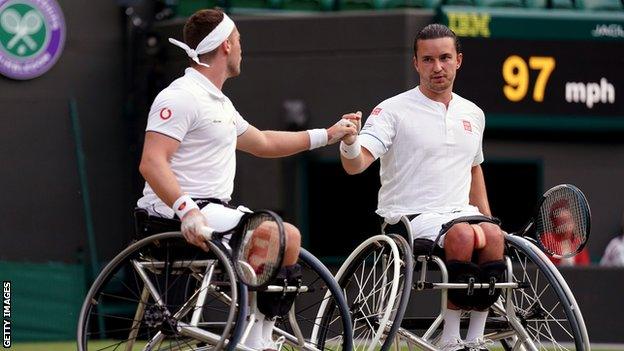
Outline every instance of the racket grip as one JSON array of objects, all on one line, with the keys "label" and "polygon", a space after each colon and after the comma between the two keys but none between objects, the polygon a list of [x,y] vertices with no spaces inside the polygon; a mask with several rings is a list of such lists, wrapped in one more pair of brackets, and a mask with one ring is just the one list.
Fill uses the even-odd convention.
[{"label": "racket grip", "polygon": [[215,231],[211,228],[207,226],[201,226],[199,230],[199,232],[206,240],[210,240],[212,239],[212,235],[214,232]]}]

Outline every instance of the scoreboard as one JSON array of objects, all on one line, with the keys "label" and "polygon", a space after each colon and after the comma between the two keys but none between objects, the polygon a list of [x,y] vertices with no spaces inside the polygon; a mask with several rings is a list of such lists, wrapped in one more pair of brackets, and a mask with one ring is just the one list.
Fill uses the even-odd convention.
[{"label": "scoreboard", "polygon": [[624,14],[602,13],[589,13],[577,10],[562,11],[523,9],[481,9],[446,6],[442,11],[444,21],[460,38],[464,59],[455,84],[455,91],[479,105],[487,115],[489,128],[518,128],[560,130],[600,131],[624,130]]}]

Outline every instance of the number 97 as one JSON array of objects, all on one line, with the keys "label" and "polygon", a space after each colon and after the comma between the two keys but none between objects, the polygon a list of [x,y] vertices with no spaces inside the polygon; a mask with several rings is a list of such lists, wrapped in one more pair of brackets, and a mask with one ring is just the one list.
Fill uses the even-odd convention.
[{"label": "number 97", "polygon": [[503,91],[508,100],[515,102],[522,100],[526,96],[529,86],[529,68],[540,71],[536,80],[533,92],[533,100],[537,102],[542,102],[544,98],[544,93],[546,85],[551,74],[555,67],[555,59],[552,57],[545,57],[535,56],[529,57],[529,62],[528,66],[524,59],[516,55],[512,55],[507,58],[503,64],[502,71],[503,78],[507,84],[503,87]]}]

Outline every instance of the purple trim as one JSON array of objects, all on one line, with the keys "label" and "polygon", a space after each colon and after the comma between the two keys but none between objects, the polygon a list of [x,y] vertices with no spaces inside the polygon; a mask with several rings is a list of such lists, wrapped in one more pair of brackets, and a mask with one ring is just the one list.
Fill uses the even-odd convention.
[{"label": "purple trim", "polygon": [[[0,7],[8,2],[25,3],[35,7],[43,15],[46,25],[47,35],[49,39],[44,50],[41,50],[36,56],[26,59],[21,60],[4,54],[0,50],[0,73],[10,78],[21,80],[31,79],[42,75],[48,71],[56,62],[60,58],[64,45],[66,28],[63,13],[56,0],[0,0]],[[37,62],[44,56],[49,56],[48,60],[42,66],[25,71],[21,70],[16,70],[15,66],[21,68]],[[52,16],[57,17],[58,28],[52,29]],[[50,10],[44,11],[46,4]],[[7,67],[5,63],[8,63],[11,67]]]}]

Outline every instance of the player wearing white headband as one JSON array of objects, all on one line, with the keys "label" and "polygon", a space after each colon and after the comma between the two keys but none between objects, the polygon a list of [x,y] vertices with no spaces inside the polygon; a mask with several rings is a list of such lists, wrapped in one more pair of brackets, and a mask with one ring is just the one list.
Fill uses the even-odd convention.
[{"label": "player wearing white headband", "polygon": [[[347,135],[356,135],[355,125],[341,119],[329,128],[296,132],[274,131],[261,131],[251,125],[240,115],[222,89],[225,81],[240,74],[241,54],[240,35],[233,21],[220,10],[201,10],[189,18],[184,27],[184,43],[170,38],[171,42],[185,51],[190,63],[183,76],[175,80],[156,97],[149,113],[140,170],[146,182],[142,198],[138,200],[138,206],[147,209],[151,215],[180,218],[182,232],[187,241],[204,249],[209,249],[199,231],[204,225],[220,232],[234,227],[246,209],[242,207],[235,208],[228,205],[233,189],[236,164],[235,153],[236,149],[261,157],[271,158],[287,156],[335,143]],[[279,305],[270,299],[278,293],[262,298],[259,293],[258,306],[267,317],[264,323],[261,318],[251,332],[249,346],[258,349],[277,349],[270,336],[274,323],[272,319],[278,312],[270,308]],[[292,225],[285,222],[286,246],[283,269],[279,276],[283,279],[295,279],[300,273],[297,263],[300,245],[300,232]]]}]

